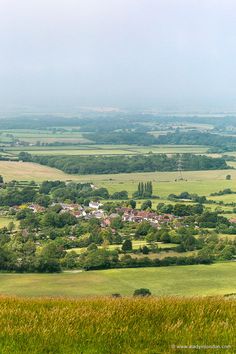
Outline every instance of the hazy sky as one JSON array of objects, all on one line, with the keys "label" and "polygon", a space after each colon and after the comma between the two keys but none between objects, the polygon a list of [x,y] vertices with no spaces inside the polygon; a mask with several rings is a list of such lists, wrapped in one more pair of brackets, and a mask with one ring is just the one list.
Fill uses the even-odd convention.
[{"label": "hazy sky", "polygon": [[64,107],[68,109],[80,106],[107,106],[138,109],[168,107],[198,107],[236,109],[236,0],[0,0],[0,106],[14,107],[35,106],[44,109],[48,107],[55,109]]}]

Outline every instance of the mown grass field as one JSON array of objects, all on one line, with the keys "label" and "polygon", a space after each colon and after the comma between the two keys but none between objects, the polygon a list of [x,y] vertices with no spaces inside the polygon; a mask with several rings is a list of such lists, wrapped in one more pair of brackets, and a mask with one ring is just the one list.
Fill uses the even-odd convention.
[{"label": "mown grass field", "polygon": [[153,268],[119,269],[106,270],[83,272],[74,271],[57,274],[28,274],[0,273],[0,294],[5,295],[36,296],[73,296],[77,297],[84,296],[105,296],[114,293],[118,293],[128,296],[132,295],[135,289],[143,287],[150,289],[153,295],[159,296],[170,295],[189,296],[222,295],[236,292],[236,262],[227,262],[225,263],[218,263],[211,265],[176,266]]},{"label": "mown grass field", "polygon": [[31,181],[33,180],[37,182],[41,182],[45,180],[67,180],[76,179],[79,177],[68,175],[59,170],[45,166],[37,164],[24,162],[10,161],[0,161],[0,173],[4,178],[5,181],[17,180],[18,181]]},{"label": "mown grass field", "polygon": [[[5,354],[34,354],[38,353],[63,354],[73,354],[77,353],[90,354],[161,354],[190,352],[209,353],[217,352],[231,354],[235,352],[236,339],[235,334],[235,300],[219,298],[194,298],[190,299],[184,298],[126,298],[120,299],[104,298],[82,299],[78,300],[72,299],[39,299],[13,298],[1,297],[0,302],[0,353]],[[181,346],[224,346],[224,349],[182,349]]]}]

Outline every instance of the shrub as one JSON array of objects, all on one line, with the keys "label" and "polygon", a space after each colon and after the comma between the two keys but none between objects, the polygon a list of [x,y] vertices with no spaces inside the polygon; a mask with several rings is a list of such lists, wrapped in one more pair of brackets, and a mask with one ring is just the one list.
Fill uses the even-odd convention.
[{"label": "shrub", "polygon": [[142,297],[146,296],[150,296],[151,294],[150,290],[146,288],[139,288],[141,289],[136,289],[134,292],[133,296],[144,296]]}]

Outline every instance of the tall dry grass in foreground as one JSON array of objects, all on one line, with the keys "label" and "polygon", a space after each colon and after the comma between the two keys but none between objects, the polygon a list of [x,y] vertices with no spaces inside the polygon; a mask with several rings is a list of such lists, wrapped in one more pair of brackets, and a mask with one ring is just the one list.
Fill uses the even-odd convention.
[{"label": "tall dry grass in foreground", "polygon": [[[124,298],[62,299],[33,299],[0,297],[0,354],[29,353],[62,353],[85,354],[102,353],[117,354],[140,353],[144,354],[197,352],[202,353],[236,353],[236,300],[218,298]],[[231,346],[231,348],[201,350],[174,348],[174,345],[178,346],[185,345]]]}]

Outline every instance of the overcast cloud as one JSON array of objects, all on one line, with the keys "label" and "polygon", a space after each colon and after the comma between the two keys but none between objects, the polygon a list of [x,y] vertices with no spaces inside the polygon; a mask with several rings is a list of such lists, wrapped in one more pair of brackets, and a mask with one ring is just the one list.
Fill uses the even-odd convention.
[{"label": "overcast cloud", "polygon": [[0,106],[15,107],[37,106],[46,109],[73,109],[79,106],[109,106],[137,109],[168,107],[187,107],[236,109],[236,0],[0,0]]}]

